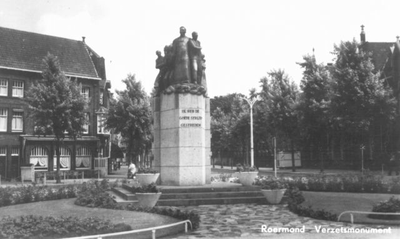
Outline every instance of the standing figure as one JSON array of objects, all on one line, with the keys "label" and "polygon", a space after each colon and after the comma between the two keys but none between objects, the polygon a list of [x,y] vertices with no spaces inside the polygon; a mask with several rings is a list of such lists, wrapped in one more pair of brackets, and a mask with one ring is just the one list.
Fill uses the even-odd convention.
[{"label": "standing figure", "polygon": [[162,81],[163,81],[163,90],[167,88],[171,85],[172,80],[171,79],[173,76],[173,53],[173,49],[172,45],[166,45],[164,48],[164,55],[165,65],[163,69],[164,73]]},{"label": "standing figure", "polygon": [[198,36],[197,32],[193,32],[192,35],[192,39],[190,39],[188,43],[189,55],[191,66],[191,78],[192,82],[191,83],[197,84],[201,84],[202,70],[202,60],[201,45],[199,41],[197,40]]},{"label": "standing figure", "polygon": [[189,38],[185,36],[186,32],[186,31],[185,27],[180,27],[180,37],[176,38],[173,42],[172,47],[173,45],[173,73],[172,80],[171,84],[185,83],[189,83],[191,81],[190,78],[190,69],[188,49],[188,44]]},{"label": "standing figure", "polygon": [[156,95],[160,95],[159,94],[164,88],[164,84],[163,80],[165,73],[166,69],[165,64],[165,57],[162,56],[160,51],[156,51],[157,58],[156,61],[156,69],[159,69],[159,73],[156,78],[154,86],[156,93]]},{"label": "standing figure", "polygon": [[207,84],[205,71],[206,69],[206,63],[205,56],[206,55],[202,54],[201,61],[202,66],[201,69],[202,70],[200,82],[199,84],[204,87],[205,90],[207,90]]}]

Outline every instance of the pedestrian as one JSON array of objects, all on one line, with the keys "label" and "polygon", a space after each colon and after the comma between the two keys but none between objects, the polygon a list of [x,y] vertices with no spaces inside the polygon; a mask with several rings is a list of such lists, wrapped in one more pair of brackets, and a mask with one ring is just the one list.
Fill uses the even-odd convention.
[{"label": "pedestrian", "polygon": [[135,178],[135,177],[137,170],[135,165],[132,161],[128,168],[128,179],[132,179]]}]

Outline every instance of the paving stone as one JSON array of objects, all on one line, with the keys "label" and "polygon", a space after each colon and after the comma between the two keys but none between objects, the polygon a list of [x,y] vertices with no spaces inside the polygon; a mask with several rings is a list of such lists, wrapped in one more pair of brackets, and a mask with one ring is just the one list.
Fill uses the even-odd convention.
[{"label": "paving stone", "polygon": [[[366,228],[379,226],[368,225],[368,226],[318,220],[305,217],[301,217],[289,211],[286,205],[269,205],[247,204],[237,204],[235,205],[208,205],[183,207],[182,209],[196,211],[200,215],[201,221],[199,229],[195,232],[191,232],[185,235],[178,236],[179,239],[188,238],[208,238],[223,237],[227,238],[242,237],[272,237],[276,235],[275,233],[264,233],[260,230],[262,225],[267,225],[268,228],[280,228],[284,227],[297,228],[305,227],[306,233],[315,233],[315,226],[319,226],[333,228],[347,227]],[[383,225],[381,228],[385,228]]]}]

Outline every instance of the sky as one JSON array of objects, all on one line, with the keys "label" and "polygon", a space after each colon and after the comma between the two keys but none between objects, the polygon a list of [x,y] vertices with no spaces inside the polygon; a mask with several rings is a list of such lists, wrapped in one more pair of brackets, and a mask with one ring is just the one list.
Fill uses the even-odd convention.
[{"label": "sky", "polygon": [[372,42],[394,42],[400,33],[398,21],[400,0],[337,0],[333,1],[315,0],[204,0],[200,1],[184,0],[149,0],[143,1],[127,0],[0,0],[0,26],[10,28],[78,40],[85,36],[87,44],[101,56],[105,58],[107,79],[111,81],[112,91],[126,89],[122,81],[129,74],[135,74],[137,80],[141,81],[146,91],[150,93],[159,70],[155,69],[156,50],[162,51],[165,45],[171,44],[173,40],[179,36],[179,27],[186,26],[188,38],[195,30],[202,45],[202,52],[206,55],[208,93],[210,97],[220,96],[235,93],[249,94],[250,89],[260,90],[259,80],[275,69],[283,69],[295,83],[299,85],[302,77],[302,70],[297,63],[302,62],[305,55],[315,55],[317,62],[325,64],[332,62],[334,45],[344,41],[360,40],[361,25],[365,25],[366,40]]}]

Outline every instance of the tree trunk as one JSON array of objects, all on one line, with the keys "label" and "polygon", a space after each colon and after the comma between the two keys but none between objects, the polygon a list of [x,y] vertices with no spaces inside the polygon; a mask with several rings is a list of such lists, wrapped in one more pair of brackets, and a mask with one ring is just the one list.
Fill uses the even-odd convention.
[{"label": "tree trunk", "polygon": [[323,151],[321,148],[319,151],[320,159],[321,157],[320,162],[320,172],[323,173],[324,171],[324,158]]}]

